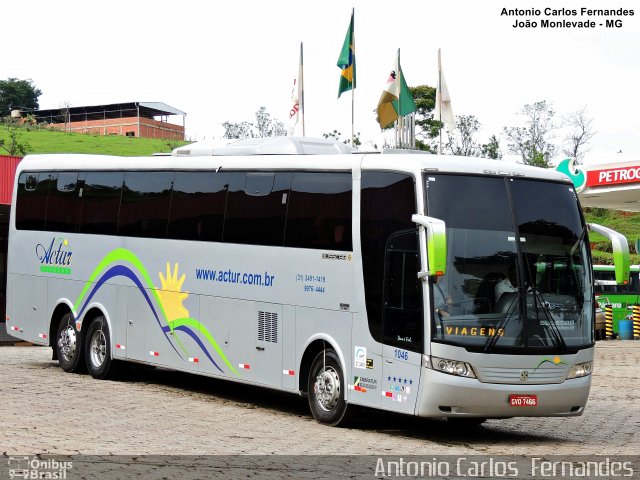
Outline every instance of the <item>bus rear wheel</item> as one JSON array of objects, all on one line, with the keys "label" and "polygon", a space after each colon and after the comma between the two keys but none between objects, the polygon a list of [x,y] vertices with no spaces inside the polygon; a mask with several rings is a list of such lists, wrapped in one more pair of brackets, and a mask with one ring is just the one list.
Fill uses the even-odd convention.
[{"label": "bus rear wheel", "polygon": [[318,422],[332,426],[337,426],[346,419],[347,406],[344,396],[345,385],[343,372],[337,355],[334,350],[328,349],[320,352],[315,358],[311,366],[308,382],[308,398],[310,409],[314,417]]},{"label": "bus rear wheel", "polygon": [[82,342],[83,337],[76,329],[74,318],[71,313],[67,313],[62,318],[58,327],[56,338],[55,347],[57,351],[57,358],[62,369],[66,372],[80,372],[84,370],[84,361],[83,363],[84,354]]},{"label": "bus rear wheel", "polygon": [[109,327],[105,318],[101,315],[93,319],[88,328],[86,337],[85,352],[86,363],[89,374],[94,378],[99,379],[106,379],[113,372],[114,362],[111,357],[111,348]]}]

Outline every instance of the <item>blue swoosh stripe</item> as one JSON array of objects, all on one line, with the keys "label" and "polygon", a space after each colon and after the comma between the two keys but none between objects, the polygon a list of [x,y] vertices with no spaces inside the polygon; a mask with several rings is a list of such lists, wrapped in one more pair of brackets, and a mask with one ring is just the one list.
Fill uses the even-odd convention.
[{"label": "blue swoosh stripe", "polygon": [[[213,364],[220,372],[225,373],[218,365],[212,357],[203,343],[199,337],[192,329],[185,325],[181,325],[173,329],[183,331],[193,338],[195,342],[199,345],[201,349]],[[163,331],[168,332],[171,328],[168,326],[163,327]]]},{"label": "blue swoosh stripe", "polygon": [[130,279],[137,287],[144,297],[152,312],[158,324],[162,330],[168,342],[181,359],[185,360],[173,344],[166,333],[150,298],[144,287],[138,278],[132,270],[126,266],[122,265],[115,265],[105,272],[99,279],[87,297],[77,316],[77,319],[81,317],[84,310],[91,300],[92,298],[107,280],[117,276],[123,276]]}]

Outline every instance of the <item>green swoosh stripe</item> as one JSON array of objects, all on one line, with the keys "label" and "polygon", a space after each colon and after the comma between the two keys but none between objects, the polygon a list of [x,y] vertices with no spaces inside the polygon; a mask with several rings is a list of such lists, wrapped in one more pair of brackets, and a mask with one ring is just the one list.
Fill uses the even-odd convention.
[{"label": "green swoosh stripe", "polygon": [[240,375],[230,362],[214,338],[204,325],[201,324],[198,320],[191,318],[181,318],[169,322],[169,326],[172,330],[175,328],[183,325],[188,326],[197,330],[208,340],[220,357],[233,373],[238,376]]},{"label": "green swoosh stripe", "polygon": [[82,300],[95,280],[110,264],[125,261],[131,263],[140,273],[155,299],[166,322],[167,320],[166,313],[151,279],[146,269],[138,257],[132,251],[122,248],[118,248],[106,255],[94,270],[85,285],[74,305],[74,310],[77,311],[80,305]]},{"label": "green swoosh stripe", "polygon": [[548,362],[549,363],[553,364],[555,366],[564,365],[568,365],[567,363],[562,361],[558,363],[556,363],[552,360],[547,359],[543,359],[534,370],[534,371],[538,369],[539,367]]}]

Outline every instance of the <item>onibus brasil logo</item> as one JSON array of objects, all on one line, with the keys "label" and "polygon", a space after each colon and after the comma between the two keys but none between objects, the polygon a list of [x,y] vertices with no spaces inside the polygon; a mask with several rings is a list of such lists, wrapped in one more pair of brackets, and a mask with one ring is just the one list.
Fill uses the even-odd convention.
[{"label": "onibus brasil logo", "polygon": [[71,274],[71,270],[70,266],[72,261],[72,252],[67,239],[62,237],[52,239],[49,245],[37,244],[35,250],[36,255],[41,264],[40,269],[41,272],[64,274]]}]

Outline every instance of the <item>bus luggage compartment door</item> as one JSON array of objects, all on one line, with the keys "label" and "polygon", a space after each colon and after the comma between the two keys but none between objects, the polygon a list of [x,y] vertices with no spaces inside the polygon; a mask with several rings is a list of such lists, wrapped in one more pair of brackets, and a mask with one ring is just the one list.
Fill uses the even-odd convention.
[{"label": "bus luggage compartment door", "polygon": [[12,314],[8,330],[9,335],[35,343],[48,345],[49,322],[48,313],[45,307],[47,298],[47,279],[42,277],[14,274],[12,280]]}]

